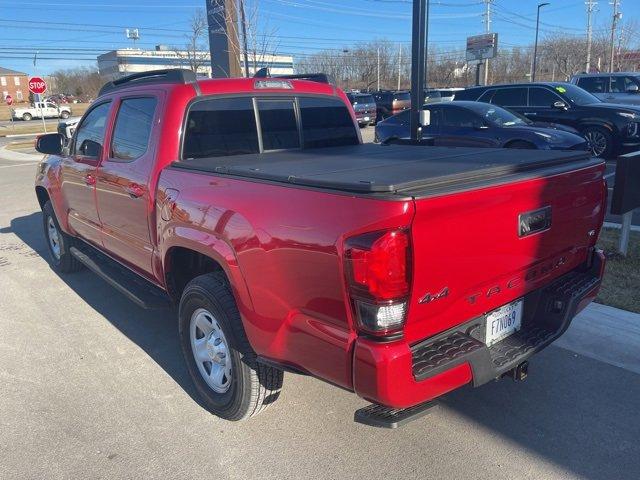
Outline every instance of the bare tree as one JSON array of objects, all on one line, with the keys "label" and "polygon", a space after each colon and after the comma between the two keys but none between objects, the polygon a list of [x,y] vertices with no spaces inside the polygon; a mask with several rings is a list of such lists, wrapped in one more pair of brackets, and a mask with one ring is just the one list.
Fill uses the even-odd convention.
[{"label": "bare tree", "polygon": [[190,18],[189,23],[189,32],[185,36],[186,41],[184,49],[177,47],[173,47],[172,49],[176,56],[184,61],[193,72],[200,73],[204,73],[204,67],[209,65],[210,57],[208,50],[208,25],[206,15],[203,9],[196,9]]}]

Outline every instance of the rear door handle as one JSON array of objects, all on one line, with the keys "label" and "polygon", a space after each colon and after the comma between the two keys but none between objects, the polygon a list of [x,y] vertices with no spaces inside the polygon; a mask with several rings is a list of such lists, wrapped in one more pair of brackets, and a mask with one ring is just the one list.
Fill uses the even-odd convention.
[{"label": "rear door handle", "polygon": [[141,197],[144,193],[144,188],[140,185],[133,183],[128,186],[125,189],[129,195],[133,198],[137,198]]},{"label": "rear door handle", "polygon": [[525,112],[524,115],[527,116],[534,116],[538,114],[535,112]]},{"label": "rear door handle", "polygon": [[87,186],[95,186],[96,184],[96,178],[95,176],[91,174],[87,174],[85,177],[85,182]]}]

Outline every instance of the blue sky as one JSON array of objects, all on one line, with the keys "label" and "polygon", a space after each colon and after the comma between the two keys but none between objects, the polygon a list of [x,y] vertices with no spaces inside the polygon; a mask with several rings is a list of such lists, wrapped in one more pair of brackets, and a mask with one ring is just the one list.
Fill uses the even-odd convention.
[{"label": "blue sky", "polygon": [[[133,45],[125,37],[124,28],[140,28],[139,47],[150,48],[159,43],[179,46],[184,44],[190,16],[194,10],[205,6],[205,0],[133,0],[63,0],[59,2],[48,0],[0,0],[0,66],[30,73],[47,74],[55,69],[94,64],[97,53]],[[278,53],[289,53],[301,57],[322,49],[341,49],[345,46],[376,39],[386,39],[409,47],[411,24],[411,1],[405,0],[244,0],[250,5],[257,4],[260,26],[278,34]],[[430,44],[445,52],[464,48],[466,36],[484,32],[484,4],[483,0],[431,0]],[[535,14],[538,0],[492,0],[492,31],[498,32],[500,45],[505,48],[533,43],[535,29]],[[585,35],[586,11],[584,0],[551,0],[551,5],[543,8],[541,18],[541,36],[557,33]],[[594,19],[594,30],[604,32],[610,24],[612,9],[607,0],[599,0]],[[621,7],[625,21],[639,19],[640,13],[632,6],[639,0],[622,0]],[[633,40],[640,40],[640,32],[629,32]],[[37,69],[33,68],[33,56],[38,51]]]}]

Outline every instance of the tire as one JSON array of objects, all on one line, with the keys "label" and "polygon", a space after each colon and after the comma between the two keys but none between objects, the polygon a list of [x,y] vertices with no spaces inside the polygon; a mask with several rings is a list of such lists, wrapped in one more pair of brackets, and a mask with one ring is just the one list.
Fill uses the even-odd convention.
[{"label": "tire", "polygon": [[60,114],[60,118],[62,119],[66,119],[69,118],[69,113],[66,111],[62,111]]},{"label": "tire", "polygon": [[225,276],[221,273],[211,273],[194,278],[185,288],[179,306],[179,330],[180,342],[189,373],[207,409],[212,413],[227,420],[238,421],[257,415],[278,398],[283,382],[283,371],[260,363],[246,336],[236,303]]},{"label": "tire", "polygon": [[22,120],[24,121],[28,121],[32,120],[33,117],[32,116],[30,113],[24,113],[22,116]]},{"label": "tire", "polygon": [[588,142],[591,153],[594,157],[611,158],[613,154],[613,138],[610,132],[603,128],[593,126],[595,127],[587,127],[582,130],[582,134]]},{"label": "tire", "polygon": [[83,266],[70,252],[70,248],[74,242],[74,238],[68,235],[61,230],[50,201],[47,201],[43,208],[43,224],[44,232],[51,260],[51,263],[55,270],[61,273],[71,273],[81,270]]},{"label": "tire", "polygon": [[515,140],[505,145],[505,148],[520,149],[536,149],[538,148],[534,145],[528,142],[520,140]]}]

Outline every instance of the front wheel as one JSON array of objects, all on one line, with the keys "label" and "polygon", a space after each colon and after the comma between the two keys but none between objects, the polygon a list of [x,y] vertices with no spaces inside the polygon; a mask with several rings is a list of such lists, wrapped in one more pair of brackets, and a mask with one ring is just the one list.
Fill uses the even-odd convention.
[{"label": "front wheel", "polygon": [[29,121],[33,118],[31,114],[27,113],[24,113],[22,116],[22,120],[25,121]]},{"label": "front wheel", "polygon": [[277,399],[283,382],[283,371],[260,363],[246,336],[235,300],[224,275],[219,272],[198,276],[187,285],[182,295],[179,308],[179,331],[181,346],[189,373],[208,410],[224,419],[236,421],[256,415]]},{"label": "front wheel", "polygon": [[67,119],[69,117],[69,113],[66,111],[62,111],[60,114],[60,118],[63,119]]},{"label": "front wheel", "polygon": [[613,141],[612,136],[606,129],[599,127],[586,127],[582,132],[589,145],[589,149],[592,155],[596,157],[609,158],[612,156],[613,148]]}]

